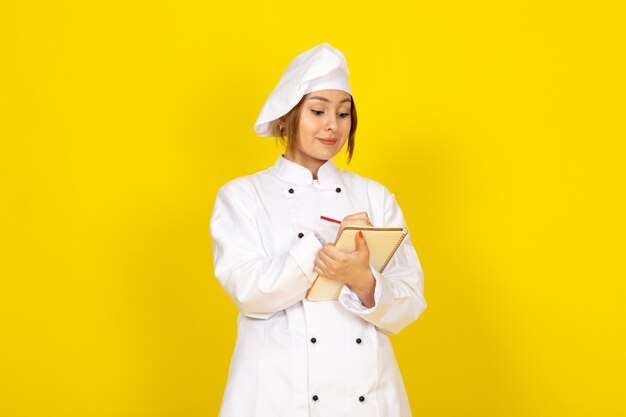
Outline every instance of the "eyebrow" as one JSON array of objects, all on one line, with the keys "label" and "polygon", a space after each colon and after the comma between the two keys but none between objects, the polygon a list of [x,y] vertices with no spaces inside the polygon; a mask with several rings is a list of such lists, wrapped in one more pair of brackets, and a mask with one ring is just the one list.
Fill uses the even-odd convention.
[{"label": "eyebrow", "polygon": [[[315,99],[320,100],[326,102],[330,102],[330,100],[324,97],[318,96],[312,96],[307,98],[309,99],[307,100],[311,100]],[[349,102],[351,101],[351,98],[346,98],[342,100],[338,103]]]}]

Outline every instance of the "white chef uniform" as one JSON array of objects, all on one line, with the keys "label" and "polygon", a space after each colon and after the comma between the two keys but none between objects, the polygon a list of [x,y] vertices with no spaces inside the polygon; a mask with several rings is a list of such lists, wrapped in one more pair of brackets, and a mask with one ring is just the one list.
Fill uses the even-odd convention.
[{"label": "white chef uniform", "polygon": [[211,222],[215,275],[239,309],[238,335],[220,413],[220,417],[374,417],[405,417],[411,414],[404,386],[387,334],[398,332],[415,320],[425,308],[422,271],[410,238],[405,240],[382,274],[372,269],[375,279],[375,306],[369,309],[363,306],[356,295],[345,285],[338,301],[308,302],[304,296],[314,280],[314,260],[322,245],[315,233],[333,243],[339,225],[319,219],[321,215],[339,219],[356,212],[367,212],[374,226],[405,226],[404,218],[394,196],[381,184],[337,167],[331,160],[320,167],[316,182],[309,170],[280,156],[273,167],[256,174],[235,179],[223,186],[218,193]]}]

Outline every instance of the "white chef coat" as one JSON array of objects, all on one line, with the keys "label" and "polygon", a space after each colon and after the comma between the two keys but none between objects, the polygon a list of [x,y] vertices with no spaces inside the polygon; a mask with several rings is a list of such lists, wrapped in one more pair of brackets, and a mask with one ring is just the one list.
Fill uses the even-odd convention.
[{"label": "white chef coat", "polygon": [[371,417],[402,417],[412,415],[400,372],[387,333],[396,333],[414,321],[426,307],[423,295],[423,275],[417,256],[409,238],[405,240],[382,275],[372,268],[375,279],[375,306],[367,309],[349,288],[344,286],[339,301],[309,302],[304,297],[314,280],[314,260],[322,245],[315,232],[329,242],[334,242],[339,225],[319,219],[321,215],[337,219],[359,212],[367,212],[373,226],[405,226],[404,218],[394,196],[381,184],[348,171],[341,170],[330,160],[320,167],[316,182],[309,170],[280,156],[272,168],[230,181],[219,190],[211,220],[215,275],[239,309],[238,335],[220,413],[220,417]]}]

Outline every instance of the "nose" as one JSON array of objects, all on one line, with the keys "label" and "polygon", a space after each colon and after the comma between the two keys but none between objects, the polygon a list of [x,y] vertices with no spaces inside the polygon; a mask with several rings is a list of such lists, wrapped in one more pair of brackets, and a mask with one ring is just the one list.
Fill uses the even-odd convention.
[{"label": "nose", "polygon": [[338,122],[338,117],[335,113],[330,113],[328,118],[327,120],[327,124],[326,129],[329,131],[335,131],[337,130]]}]

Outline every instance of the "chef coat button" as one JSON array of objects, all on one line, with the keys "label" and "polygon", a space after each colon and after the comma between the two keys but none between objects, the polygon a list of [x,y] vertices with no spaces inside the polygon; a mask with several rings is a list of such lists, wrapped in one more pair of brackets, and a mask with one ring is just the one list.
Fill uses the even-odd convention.
[{"label": "chef coat button", "polygon": [[360,402],[364,402],[365,401],[365,397],[364,396],[360,396],[359,399]]},{"label": "chef coat button", "polygon": [[295,193],[294,192],[294,189],[292,188],[291,188],[287,191],[291,194]]},{"label": "chef coat button", "polygon": [[298,237],[301,238],[303,238],[304,235],[301,231],[299,234],[298,232]]},{"label": "chef coat button", "polygon": [[318,401],[319,397],[317,395],[313,395],[312,397],[313,401]]},{"label": "chef coat button", "polygon": [[337,187],[336,190],[337,193],[340,193],[342,191],[341,188]]},{"label": "chef coat button", "polygon": [[314,337],[310,339],[310,342],[314,344],[317,342],[315,341],[317,341],[315,337]]},{"label": "chef coat button", "polygon": [[357,344],[361,344],[362,343],[362,339],[361,338],[357,338],[356,341]]}]

